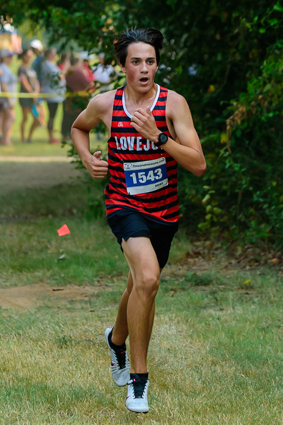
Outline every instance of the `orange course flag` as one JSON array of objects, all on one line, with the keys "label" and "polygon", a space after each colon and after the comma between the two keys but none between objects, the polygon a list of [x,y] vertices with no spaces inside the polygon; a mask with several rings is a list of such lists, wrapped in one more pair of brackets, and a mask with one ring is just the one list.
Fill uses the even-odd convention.
[{"label": "orange course flag", "polygon": [[69,230],[67,225],[65,223],[62,227],[57,230],[59,236],[63,236],[69,234],[70,234],[70,230]]}]

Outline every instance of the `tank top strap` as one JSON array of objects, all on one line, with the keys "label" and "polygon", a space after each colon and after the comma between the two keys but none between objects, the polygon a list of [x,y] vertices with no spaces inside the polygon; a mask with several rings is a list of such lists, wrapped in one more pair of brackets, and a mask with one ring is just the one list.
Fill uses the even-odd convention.
[{"label": "tank top strap", "polygon": [[118,101],[122,101],[123,92],[125,87],[125,85],[117,89],[115,95],[114,100],[120,102]]},{"label": "tank top strap", "polygon": [[166,110],[166,106],[168,91],[169,90],[160,86],[160,90],[158,98],[154,108],[155,111],[156,109],[159,113],[159,115],[161,115],[165,117]]},{"label": "tank top strap", "polygon": [[114,98],[113,108],[112,112],[112,116],[111,133],[113,128],[116,127],[118,121],[119,125],[121,125],[121,122],[125,121],[129,121],[124,111],[123,104],[123,93],[125,86],[124,86],[117,89]]}]

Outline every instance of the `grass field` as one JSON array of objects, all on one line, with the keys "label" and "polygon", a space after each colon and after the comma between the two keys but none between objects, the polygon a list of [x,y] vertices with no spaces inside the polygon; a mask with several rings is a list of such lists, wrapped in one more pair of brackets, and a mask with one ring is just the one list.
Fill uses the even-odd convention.
[{"label": "grass field", "polygon": [[[283,424],[283,377],[282,272],[275,267],[241,269],[233,258],[229,258],[220,245],[194,240],[180,228],[173,245],[169,263],[164,270],[157,299],[156,316],[148,360],[150,385],[149,392],[150,411],[147,415],[130,413],[125,406],[126,388],[117,388],[110,377],[108,349],[104,339],[104,329],[114,322],[120,296],[124,288],[127,269],[123,256],[103,217],[94,220],[87,217],[87,201],[90,196],[99,204],[102,200],[101,184],[95,184],[88,190],[69,163],[49,164],[14,164],[0,163],[0,313],[0,335],[1,345],[0,368],[0,424],[40,425],[45,424],[107,424],[266,425]],[[66,223],[72,234],[59,238],[56,230]],[[41,180],[33,177],[41,174]]]}]

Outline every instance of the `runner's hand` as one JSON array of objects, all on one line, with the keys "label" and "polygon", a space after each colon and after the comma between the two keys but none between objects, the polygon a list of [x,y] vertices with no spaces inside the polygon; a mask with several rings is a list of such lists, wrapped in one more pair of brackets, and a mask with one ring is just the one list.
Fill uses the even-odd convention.
[{"label": "runner's hand", "polygon": [[160,130],[157,128],[156,124],[155,119],[151,111],[149,105],[148,107],[147,105],[146,110],[142,108],[138,108],[135,112],[131,120],[131,126],[137,130],[143,137],[156,143],[158,142],[158,135],[160,134]]},{"label": "runner's hand", "polygon": [[108,165],[107,161],[101,160],[101,151],[96,151],[93,155],[88,157],[87,159],[83,161],[84,166],[85,166],[93,178],[99,179],[103,179],[106,175],[108,171]]}]

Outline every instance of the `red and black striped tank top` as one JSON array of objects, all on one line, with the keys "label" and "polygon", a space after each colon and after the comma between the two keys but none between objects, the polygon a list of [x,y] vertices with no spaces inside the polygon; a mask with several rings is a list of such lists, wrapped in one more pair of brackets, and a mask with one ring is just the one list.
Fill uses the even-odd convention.
[{"label": "red and black striped tank top", "polygon": [[[124,94],[124,87],[117,89],[115,96],[112,116],[111,135],[108,141],[108,159],[110,179],[105,191],[106,212],[108,217],[112,216],[117,210],[124,209],[133,209],[138,211],[155,221],[161,221],[168,224],[177,222],[179,218],[179,210],[177,190],[177,164],[175,160],[161,148],[159,148],[152,142],[144,138],[130,125],[132,117],[126,109]],[[152,192],[148,193],[129,195],[127,189],[124,168],[124,163],[131,162],[154,160],[164,157],[166,160],[166,165],[168,181],[168,185]],[[168,90],[157,85],[157,94],[151,110],[159,130],[171,137],[166,122],[166,105]]]}]

